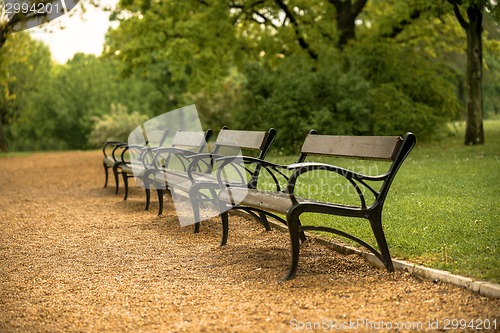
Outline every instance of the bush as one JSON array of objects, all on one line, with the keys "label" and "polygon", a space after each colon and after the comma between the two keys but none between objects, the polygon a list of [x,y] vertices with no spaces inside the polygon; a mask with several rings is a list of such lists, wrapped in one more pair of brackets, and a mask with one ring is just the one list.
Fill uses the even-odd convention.
[{"label": "bush", "polygon": [[369,83],[364,80],[356,70],[343,73],[338,63],[332,63],[332,66],[317,69],[314,63],[309,63],[297,57],[285,61],[275,71],[268,67],[254,64],[247,67],[245,74],[247,78],[240,108],[237,116],[238,122],[242,128],[256,129],[277,128],[278,136],[275,145],[283,154],[296,153],[306,134],[313,128],[324,134],[369,134],[369,128],[367,119],[370,114],[368,101]]},{"label": "bush", "polygon": [[99,117],[93,117],[93,127],[89,137],[89,144],[95,147],[103,145],[106,140],[114,140],[126,142],[130,133],[138,126],[148,120],[148,117],[137,112],[128,113],[127,107],[119,104],[111,104],[111,114],[105,114]]},{"label": "bush", "polygon": [[457,113],[460,107],[455,91],[453,77],[446,65],[434,63],[409,49],[386,43],[376,43],[365,45],[356,45],[343,51],[322,56],[318,62],[297,56],[286,57],[275,69],[268,65],[255,63],[247,65],[243,72],[246,78],[239,108],[237,112],[237,121],[240,127],[254,130],[275,127],[279,133],[274,145],[283,153],[296,153],[306,134],[313,128],[322,134],[343,135],[400,135],[412,130],[420,139],[429,138]]}]

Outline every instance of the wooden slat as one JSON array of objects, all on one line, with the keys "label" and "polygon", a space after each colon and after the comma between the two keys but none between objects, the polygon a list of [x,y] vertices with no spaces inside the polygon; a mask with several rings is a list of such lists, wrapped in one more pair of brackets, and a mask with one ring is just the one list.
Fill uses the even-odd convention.
[{"label": "wooden slat", "polygon": [[238,198],[241,202],[236,202],[235,204],[249,207],[253,207],[264,210],[282,214],[285,214],[292,205],[292,202],[289,195],[281,192],[271,192],[248,189],[236,188],[226,189],[221,190],[219,196],[219,200],[231,203],[234,198]]},{"label": "wooden slat", "polygon": [[206,144],[205,139],[205,133],[203,132],[183,131],[178,131],[175,135],[172,141],[172,146],[177,146],[177,147],[181,146],[188,147],[200,147]]},{"label": "wooden slat", "polygon": [[221,130],[218,136],[216,143],[219,145],[224,146],[239,147],[247,149],[261,149],[264,143],[266,132],[260,131],[253,131],[231,130]]},{"label": "wooden slat", "polygon": [[110,167],[112,167],[116,162],[115,160],[109,157],[105,157],[103,160],[104,164],[105,164]]},{"label": "wooden slat", "polygon": [[311,134],[307,136],[302,148],[302,153],[311,154],[351,157],[388,160],[393,160],[398,152],[402,139],[397,136],[343,136],[315,135]]},{"label": "wooden slat", "polygon": [[165,138],[166,131],[167,130],[158,129],[154,129],[152,130],[148,130],[147,132],[149,144],[150,147],[155,147],[160,146],[163,144],[162,140],[166,139]]}]

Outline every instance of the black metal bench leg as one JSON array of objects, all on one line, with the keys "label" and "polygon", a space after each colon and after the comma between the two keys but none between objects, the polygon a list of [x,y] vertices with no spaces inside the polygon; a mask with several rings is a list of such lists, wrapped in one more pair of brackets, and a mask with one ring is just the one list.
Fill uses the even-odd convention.
[{"label": "black metal bench leg", "polygon": [[199,233],[200,227],[200,214],[201,194],[199,194],[199,188],[197,184],[193,184],[189,190],[189,198],[193,212],[194,222],[195,220],[193,232],[194,233],[196,234]]},{"label": "black metal bench leg", "polygon": [[115,194],[118,194],[119,186],[119,181],[118,170],[118,166],[114,165],[113,168],[113,172],[115,180]]},{"label": "black metal bench leg", "polygon": [[124,188],[125,192],[124,196],[124,200],[127,200],[128,196],[128,178],[126,174],[122,172],[123,179],[124,183]]},{"label": "black metal bench leg", "polygon": [[194,233],[199,233],[200,225],[200,201],[196,200],[192,201],[192,205],[194,220],[195,221],[194,228]]},{"label": "black metal bench leg", "polygon": [[378,245],[382,257],[382,261],[386,268],[388,272],[394,272],[394,268],[392,260],[389,251],[385,236],[383,230],[381,220],[381,215],[379,214],[370,219],[370,224]]},{"label": "black metal bench leg", "polygon": [[259,212],[260,220],[263,224],[266,230],[267,231],[271,231],[271,228],[269,222],[265,213],[263,212]]},{"label": "black metal bench leg", "polygon": [[108,171],[108,167],[104,162],[103,165],[105,173],[105,181],[104,188],[106,188],[108,184],[108,176],[109,178]]},{"label": "black metal bench leg", "polygon": [[300,229],[301,223],[300,225],[300,220],[299,223],[299,237],[302,243],[306,241],[307,239],[305,234],[303,230]]},{"label": "black metal bench leg", "polygon": [[228,212],[229,211],[225,210],[220,214],[222,221],[222,235],[221,244],[219,245],[223,246],[227,244],[228,236]]},{"label": "black metal bench leg", "polygon": [[157,194],[159,205],[158,216],[162,215],[163,211],[163,199],[164,193],[163,189],[159,189],[161,188],[157,189]]},{"label": "black metal bench leg", "polygon": [[149,188],[145,188],[146,204],[145,209],[146,211],[149,210],[150,202],[150,190]]},{"label": "black metal bench leg", "polygon": [[300,214],[294,214],[293,209],[291,213],[290,211],[287,216],[287,221],[289,232],[291,244],[291,263],[288,271],[283,280],[285,281],[294,278],[296,274],[298,266],[300,246],[300,221],[298,215]]}]

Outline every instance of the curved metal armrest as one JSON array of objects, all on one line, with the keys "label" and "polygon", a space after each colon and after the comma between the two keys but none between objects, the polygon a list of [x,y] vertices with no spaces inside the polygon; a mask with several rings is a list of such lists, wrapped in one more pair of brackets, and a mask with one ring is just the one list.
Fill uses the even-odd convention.
[{"label": "curved metal armrest", "polygon": [[333,172],[343,177],[349,181],[355,189],[360,199],[362,208],[366,208],[366,204],[364,196],[357,183],[361,184],[377,197],[379,193],[364,181],[383,181],[387,179],[388,173],[376,176],[370,176],[354,172],[350,170],[330,164],[310,162],[311,163],[296,163],[288,165],[286,169],[294,170],[288,182],[286,190],[294,204],[298,203],[294,192],[297,181],[300,176],[306,173],[317,170],[324,171]]},{"label": "curved metal armrest", "polygon": [[[288,182],[288,176],[283,173],[282,170],[286,170],[288,166],[274,163],[253,157],[245,156],[225,156],[217,159],[216,161],[221,163],[217,171],[217,178],[220,186],[224,187],[228,185],[228,182],[224,180],[222,175],[224,171],[224,169],[230,166],[236,171],[240,178],[240,184],[231,182],[231,186],[245,186],[256,189],[259,176],[262,172],[267,173],[273,180],[276,187],[276,191],[280,192],[284,190],[279,179],[280,177],[284,184]],[[243,174],[238,170],[242,167],[241,162],[245,165],[244,169],[251,175],[251,180],[247,183]],[[246,165],[255,165],[255,170],[250,170]]]},{"label": "curved metal armrest", "polygon": [[[110,140],[105,142],[102,148],[102,151],[105,158],[109,158],[110,157],[114,159],[116,162],[116,156],[115,158],[114,153],[116,149],[124,146],[128,144],[127,143],[119,141],[114,141]],[[106,150],[109,148],[112,148],[111,152],[111,156],[107,154]]]},{"label": "curved metal armrest", "polygon": [[192,155],[189,158],[193,160],[198,160],[207,159],[215,160],[224,156],[224,155],[212,153],[196,153]]},{"label": "curved metal armrest", "polygon": [[[162,167],[168,167],[169,162],[173,155],[180,161],[186,171],[189,163],[189,157],[197,153],[190,150],[174,147],[158,147],[151,150],[154,154],[152,162],[152,166],[157,170]],[[163,157],[163,163],[159,160]]]},{"label": "curved metal armrest", "polygon": [[190,182],[196,183],[196,178],[194,174],[196,172],[208,174],[213,171],[214,163],[217,159],[222,157],[223,155],[211,153],[197,153],[187,157],[190,161],[189,165],[187,168],[188,178],[192,181]]},{"label": "curved metal armrest", "polygon": [[295,179],[302,174],[312,171],[319,170],[336,172],[336,173],[347,178],[360,179],[377,178],[379,177],[372,177],[358,173],[352,171],[341,167],[324,163],[310,162],[305,162],[303,163],[294,163],[287,166],[287,169],[291,170],[295,170],[293,175],[297,174],[296,175]]},{"label": "curved metal armrest", "polygon": [[136,151],[140,157],[141,156],[144,149],[149,149],[149,147],[141,145],[137,145],[133,144],[132,145],[128,144],[124,144],[117,147],[117,148],[121,148],[123,149],[120,155],[120,162],[124,164],[130,164],[131,162],[130,160],[126,160],[125,155],[127,151]]},{"label": "curved metal armrest", "polygon": [[109,140],[105,142],[103,146],[103,149],[107,148],[108,146],[113,147],[117,146],[118,145],[126,145],[127,143],[120,141]]},{"label": "curved metal armrest", "polygon": [[262,167],[274,167],[278,169],[285,169],[289,166],[285,165],[282,165],[274,163],[261,159],[255,157],[245,156],[235,155],[233,156],[223,156],[216,159],[216,161],[223,161],[227,160],[231,161],[237,159],[241,159],[246,164],[257,164],[261,166]]}]

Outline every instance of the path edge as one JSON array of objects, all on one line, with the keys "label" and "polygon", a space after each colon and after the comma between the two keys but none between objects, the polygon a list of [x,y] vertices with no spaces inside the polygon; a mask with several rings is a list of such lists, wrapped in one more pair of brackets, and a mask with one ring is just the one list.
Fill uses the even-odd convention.
[{"label": "path edge", "polygon": [[[410,273],[429,280],[444,282],[458,286],[487,297],[500,298],[500,284],[478,280],[472,278],[466,277],[442,270],[430,268],[402,260],[398,259],[392,259],[395,269],[409,272]],[[309,232],[305,232],[306,236],[313,239],[317,242],[330,248],[342,254],[354,254],[358,255],[373,266],[380,268],[386,268],[383,264],[374,254],[366,252],[348,245],[329,239],[320,236]],[[277,229],[288,232],[287,227],[270,220],[269,222],[272,226]],[[241,214],[246,214],[237,212]]]}]

